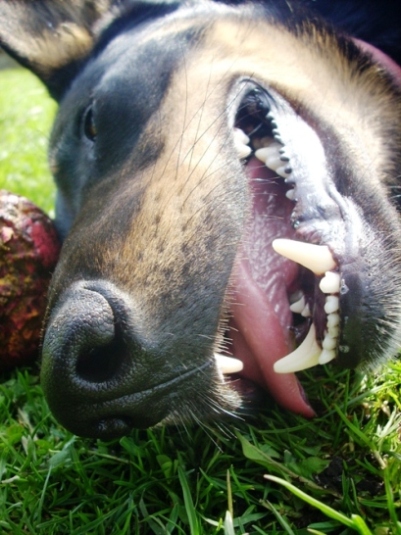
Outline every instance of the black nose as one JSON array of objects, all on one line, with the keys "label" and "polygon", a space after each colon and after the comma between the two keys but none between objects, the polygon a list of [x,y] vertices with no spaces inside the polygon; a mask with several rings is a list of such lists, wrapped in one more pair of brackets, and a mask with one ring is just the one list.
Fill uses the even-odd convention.
[{"label": "black nose", "polygon": [[92,282],[77,282],[61,295],[55,308],[50,314],[43,345],[41,378],[44,391],[51,410],[58,420],[71,431],[82,436],[107,438],[125,434],[133,427],[148,427],[163,419],[165,410],[157,394],[157,388],[148,388],[157,379],[151,375],[152,367],[146,365],[147,357],[139,342],[126,335],[128,319],[126,298],[109,284]]}]

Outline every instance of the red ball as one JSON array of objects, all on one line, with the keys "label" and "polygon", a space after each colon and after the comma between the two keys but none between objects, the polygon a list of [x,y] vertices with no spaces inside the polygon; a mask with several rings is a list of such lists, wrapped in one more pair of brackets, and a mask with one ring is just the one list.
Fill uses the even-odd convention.
[{"label": "red ball", "polygon": [[52,273],[58,260],[60,245],[53,222],[44,212],[24,197],[0,189],[0,371],[28,362],[38,355],[42,325],[46,307],[46,296]]}]

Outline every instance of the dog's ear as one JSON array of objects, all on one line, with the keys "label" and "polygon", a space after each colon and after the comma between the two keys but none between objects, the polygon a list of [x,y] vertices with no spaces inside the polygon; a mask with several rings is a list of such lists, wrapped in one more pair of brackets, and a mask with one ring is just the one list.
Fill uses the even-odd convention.
[{"label": "dog's ear", "polygon": [[98,20],[111,9],[114,0],[0,0],[0,46],[20,63],[38,75],[46,85],[51,95],[56,99],[60,98],[79,68],[94,46],[94,28]]}]

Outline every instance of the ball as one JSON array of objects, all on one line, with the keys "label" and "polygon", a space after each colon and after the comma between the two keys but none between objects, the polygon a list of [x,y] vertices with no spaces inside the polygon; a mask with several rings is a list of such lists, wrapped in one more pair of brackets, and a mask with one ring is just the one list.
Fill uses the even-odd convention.
[{"label": "ball", "polygon": [[40,344],[41,330],[46,308],[46,297],[51,277],[59,255],[60,245],[53,222],[43,211],[27,199],[4,190],[0,190],[0,372],[22,364],[26,364],[37,356]]}]

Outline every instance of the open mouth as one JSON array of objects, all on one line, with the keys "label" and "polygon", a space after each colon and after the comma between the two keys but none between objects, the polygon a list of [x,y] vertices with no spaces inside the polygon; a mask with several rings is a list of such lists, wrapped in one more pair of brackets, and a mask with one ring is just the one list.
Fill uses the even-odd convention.
[{"label": "open mouth", "polygon": [[240,362],[227,360],[221,364],[226,373],[239,371],[243,367],[241,374],[265,386],[282,405],[307,416],[313,415],[294,373],[321,364],[326,364],[336,358],[340,342],[340,295],[348,292],[329,242],[331,218],[341,218],[338,206],[328,193],[331,182],[323,146],[314,130],[277,92],[253,86],[243,97],[237,114],[234,132],[234,144],[249,181],[253,202],[241,249],[238,254],[228,297],[230,318],[226,349]]},{"label": "open mouth", "polygon": [[[393,265],[394,261],[386,259],[384,239],[369,228],[369,214],[363,214],[354,201],[350,186],[336,185],[335,176],[344,176],[343,158],[325,130],[319,132],[319,122],[300,104],[284,99],[279,92],[271,88],[267,89],[250,80],[244,80],[244,88],[234,123],[234,145],[247,177],[253,202],[226,300],[229,311],[229,327],[226,331],[224,350],[234,357],[218,364],[225,374],[237,372],[268,389],[282,406],[306,416],[314,414],[294,373],[321,364],[326,364],[334,360],[348,367],[377,362],[386,354],[394,354],[396,349],[388,334],[398,322],[386,301],[393,299],[391,286],[384,281],[382,263]],[[371,57],[399,88],[401,80],[401,70],[395,63],[371,46],[358,41],[357,45]]]}]

